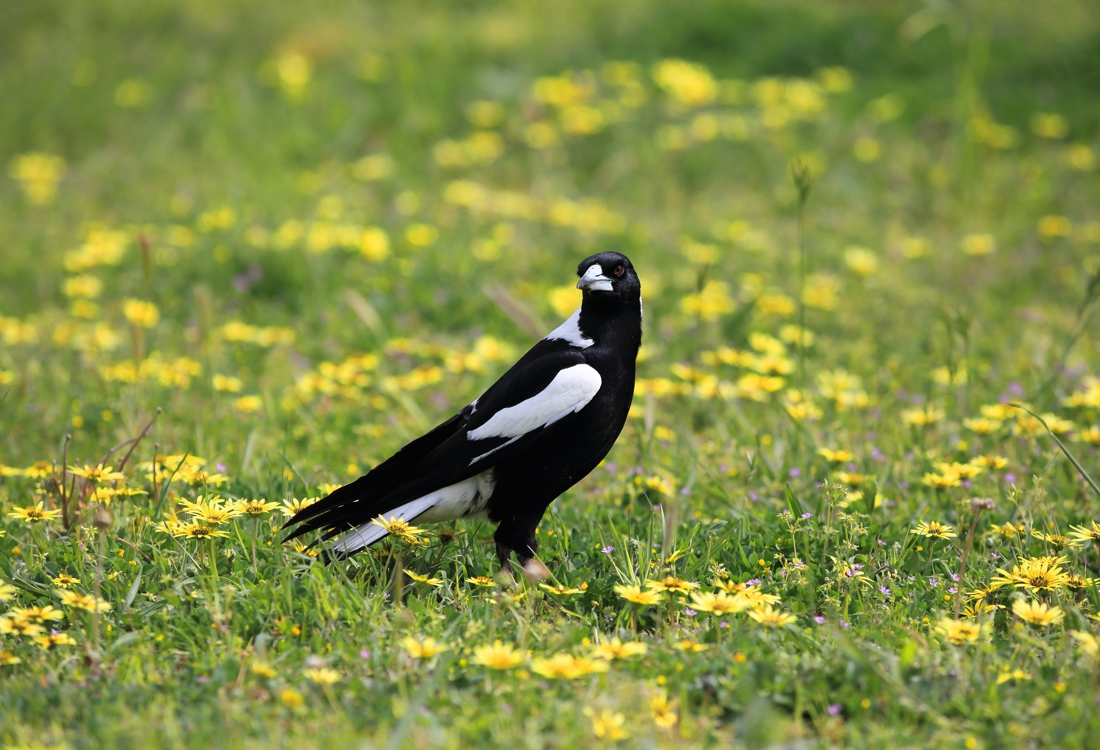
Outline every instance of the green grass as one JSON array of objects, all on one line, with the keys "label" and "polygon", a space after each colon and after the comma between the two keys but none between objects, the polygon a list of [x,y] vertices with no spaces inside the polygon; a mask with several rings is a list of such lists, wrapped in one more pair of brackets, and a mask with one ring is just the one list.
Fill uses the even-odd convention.
[{"label": "green grass", "polygon": [[[193,2],[22,3],[0,9],[0,241],[0,742],[15,747],[563,747],[1087,747],[1095,744],[1100,660],[1085,634],[1098,633],[1100,541],[1071,533],[1100,521],[1099,475],[1100,109],[1100,22],[1086,2],[969,4],[777,3],[223,3]],[[539,528],[540,555],[561,594],[527,580],[486,588],[471,579],[496,573],[489,526],[438,526],[425,547],[394,541],[330,568],[280,540],[281,509],[213,524],[225,536],[203,541],[170,534],[199,495],[287,504],[353,478],[468,402],[578,303],[571,271],[584,256],[609,248],[627,253],[639,269],[645,300],[645,340],[633,415],[607,462],[555,504]],[[683,593],[662,593],[658,605],[631,605],[617,589],[672,576],[700,585],[695,595],[755,580],[793,622],[773,628],[743,612],[711,617]],[[587,655],[615,637],[647,651],[571,679],[546,675],[546,658]],[[1064,556],[1046,589],[999,585],[967,619],[968,596],[1030,558]],[[42,624],[73,640],[45,650],[20,630],[37,624],[24,608],[49,605],[63,614]],[[806,281],[800,276],[799,195],[790,170],[799,160],[814,170],[805,213]],[[476,650],[497,640],[517,646],[521,663],[498,672],[476,663]],[[1012,611],[1018,600],[1060,607],[1062,622],[1033,628]],[[75,480],[67,467],[116,466],[151,421],[117,481]],[[936,628],[959,612],[981,635],[955,646]],[[94,617],[53,579],[76,577],[68,591],[101,597],[111,608]],[[437,639],[447,650],[421,660],[407,637]],[[61,516],[30,524],[15,511],[41,503]],[[941,540],[913,533],[921,522],[950,525]],[[97,492],[124,487],[144,493],[97,502]],[[814,336],[799,352],[798,321]]]}]

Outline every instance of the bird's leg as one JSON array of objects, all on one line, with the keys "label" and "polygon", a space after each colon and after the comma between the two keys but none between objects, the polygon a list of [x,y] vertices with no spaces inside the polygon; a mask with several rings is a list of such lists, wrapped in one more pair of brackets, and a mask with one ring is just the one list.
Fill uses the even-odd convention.
[{"label": "bird's leg", "polygon": [[501,571],[514,579],[510,558],[512,550],[506,545],[498,541],[496,544],[496,549]]}]

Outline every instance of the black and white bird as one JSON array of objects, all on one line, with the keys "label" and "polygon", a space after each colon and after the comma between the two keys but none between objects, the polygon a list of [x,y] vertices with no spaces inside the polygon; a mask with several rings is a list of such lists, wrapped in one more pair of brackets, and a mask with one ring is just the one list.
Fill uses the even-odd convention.
[{"label": "black and white bird", "polygon": [[482,518],[498,524],[494,537],[502,569],[509,570],[512,552],[522,566],[537,552],[536,528],[550,503],[592,471],[612,448],[625,423],[633,397],[636,359],[642,336],[641,284],[627,256],[607,251],[585,259],[577,269],[583,304],[567,320],[536,344],[490,388],[458,413],[360,477],[295,515],[286,526],[298,525],[288,539],[320,528],[323,541],[332,540],[329,551],[339,557],[357,553],[388,535],[387,530],[372,521],[398,519],[417,525],[463,518]]}]

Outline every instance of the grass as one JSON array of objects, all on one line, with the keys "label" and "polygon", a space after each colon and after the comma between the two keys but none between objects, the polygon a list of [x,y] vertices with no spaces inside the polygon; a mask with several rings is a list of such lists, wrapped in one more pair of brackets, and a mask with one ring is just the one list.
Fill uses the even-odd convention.
[{"label": "grass", "polygon": [[[1100,252],[1096,81],[1100,26],[1086,3],[918,5],[708,3],[354,4],[328,3],[32,3],[1,10],[0,211],[0,742],[13,747],[641,746],[1090,747],[1098,730],[1100,538],[1100,388],[1096,323]],[[607,462],[553,505],[538,532],[549,580],[497,580],[490,528],[476,523],[439,526],[328,568],[278,532],[291,508],[355,477],[472,399],[579,302],[571,281],[577,261],[604,248],[628,253],[644,283],[645,337],[633,415]]]}]

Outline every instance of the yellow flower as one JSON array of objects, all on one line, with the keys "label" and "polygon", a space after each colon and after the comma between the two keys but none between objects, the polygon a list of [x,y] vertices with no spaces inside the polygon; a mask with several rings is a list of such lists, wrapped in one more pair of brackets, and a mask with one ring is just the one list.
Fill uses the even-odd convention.
[{"label": "yellow flower", "polygon": [[1030,592],[1057,590],[1065,586],[1067,582],[1068,576],[1061,566],[1065,561],[1063,557],[1039,557],[1031,559],[1025,559],[1013,567],[1012,571],[998,570],[999,575],[993,578],[992,583],[999,586],[1012,585]]},{"label": "yellow flower", "polygon": [[15,619],[21,619],[39,623],[51,621],[58,621],[64,618],[64,613],[51,605],[35,606],[23,608],[14,608],[6,614]]},{"label": "yellow flower", "polygon": [[78,642],[66,633],[57,633],[55,634],[46,634],[38,636],[33,639],[35,644],[45,651],[57,646],[73,646]]},{"label": "yellow flower", "polygon": [[922,479],[923,483],[935,489],[945,489],[960,486],[961,480],[957,474],[953,473],[943,474],[925,473]]},{"label": "yellow flower", "polygon": [[943,420],[944,416],[944,412],[939,408],[929,407],[916,408],[903,410],[901,414],[902,421],[913,426],[927,426]]},{"label": "yellow flower", "polygon": [[69,591],[59,591],[58,593],[63,605],[75,609],[81,609],[87,611],[109,612],[113,607],[109,602],[99,599],[93,595],[85,594]]},{"label": "yellow flower", "polygon": [[44,633],[45,629],[40,625],[28,620],[14,619],[7,616],[0,616],[0,634],[7,634],[30,637],[35,637]]},{"label": "yellow flower", "polygon": [[334,684],[342,679],[341,673],[333,669],[326,667],[311,667],[303,670],[302,674],[309,680],[317,684],[326,686]]},{"label": "yellow flower", "polygon": [[292,517],[311,505],[317,502],[320,498],[307,498],[301,499],[296,498],[284,500],[280,509],[284,516]]},{"label": "yellow flower", "polygon": [[989,435],[998,431],[1002,425],[1001,421],[991,419],[983,417],[967,418],[963,420],[963,424],[967,429],[980,435]]},{"label": "yellow flower", "polygon": [[280,504],[275,502],[268,502],[264,499],[238,499],[233,505],[234,510],[243,515],[260,516],[275,509],[280,508]]},{"label": "yellow flower", "polygon": [[135,326],[143,328],[152,328],[156,326],[159,321],[160,315],[159,310],[155,304],[146,301],[135,299],[126,299],[123,304],[123,313],[127,320]]},{"label": "yellow flower", "polygon": [[174,535],[195,539],[228,538],[228,532],[204,524],[198,521],[180,525]]},{"label": "yellow flower", "polygon": [[641,590],[640,587],[632,585],[615,585],[615,590],[621,597],[632,603],[644,605],[653,605],[658,604],[662,601],[662,597],[658,592],[653,590],[645,591]]},{"label": "yellow flower", "polygon": [[604,709],[597,715],[591,708],[586,707],[585,712],[592,720],[592,730],[597,738],[616,741],[626,738],[628,734],[624,726],[626,718],[623,714]]},{"label": "yellow flower", "polygon": [[1008,538],[1016,538],[1024,533],[1026,529],[1023,524],[1014,525],[1009,522],[1002,524],[990,524],[990,530]]},{"label": "yellow flower", "polygon": [[1095,543],[1100,543],[1100,524],[1092,520],[1089,526],[1071,526],[1072,532],[1070,535],[1075,541],[1082,543],[1094,542]]},{"label": "yellow flower", "polygon": [[73,474],[81,477],[93,483],[101,483],[111,481],[124,481],[126,477],[120,472],[116,472],[112,466],[87,466],[81,467],[70,466],[68,471]]},{"label": "yellow flower", "polygon": [[733,300],[729,295],[727,283],[712,280],[706,282],[701,291],[697,294],[689,295],[681,300],[681,308],[685,313],[698,315],[701,320],[712,321],[725,314],[732,312],[735,308]]},{"label": "yellow flower", "polygon": [[950,643],[954,645],[963,645],[975,641],[989,630],[989,624],[955,620],[948,618],[942,618],[935,626],[935,630],[940,634]]},{"label": "yellow flower", "polygon": [[772,627],[782,627],[795,623],[798,619],[791,614],[776,610],[770,605],[763,605],[762,607],[749,611],[749,617],[760,624]]},{"label": "yellow flower", "polygon": [[1022,620],[1033,626],[1038,627],[1057,624],[1064,620],[1064,613],[1059,606],[1049,606],[1039,602],[1032,602],[1019,599],[1014,602],[1012,609],[1013,613]]},{"label": "yellow flower", "polygon": [[480,587],[491,588],[497,586],[495,582],[491,577],[485,576],[477,576],[466,579],[471,583]]},{"label": "yellow flower", "polygon": [[547,658],[537,658],[533,661],[531,669],[536,673],[549,679],[573,679],[608,670],[608,665],[606,661],[574,656],[566,653],[560,653]]},{"label": "yellow flower", "polygon": [[992,253],[996,248],[996,242],[992,234],[985,233],[973,233],[965,236],[962,240],[961,245],[963,252],[969,255],[976,256],[983,256]]},{"label": "yellow flower", "polygon": [[1060,534],[1052,534],[1039,531],[1033,531],[1033,536],[1048,543],[1058,551],[1067,548],[1071,548],[1079,546],[1080,542],[1076,540]]},{"label": "yellow flower", "polygon": [[719,616],[743,612],[752,606],[751,602],[741,594],[731,596],[725,592],[713,593],[692,593],[691,604],[692,608]]},{"label": "yellow flower", "polygon": [[436,641],[434,638],[426,637],[420,640],[410,636],[402,639],[401,644],[412,657],[418,659],[429,659],[445,651],[450,650],[450,646]]},{"label": "yellow flower", "polygon": [[1100,640],[1093,634],[1083,631],[1070,631],[1070,634],[1077,643],[1078,648],[1093,659],[1100,661]]},{"label": "yellow flower", "polygon": [[760,586],[747,586],[740,592],[740,596],[753,608],[758,608],[763,604],[778,604],[781,598],[777,595],[764,593]]},{"label": "yellow flower", "polygon": [[426,584],[433,587],[440,587],[443,583],[442,579],[417,574],[411,571],[406,570],[405,573],[410,579],[417,582]]},{"label": "yellow flower", "polygon": [[832,463],[844,463],[852,461],[854,457],[850,451],[842,449],[819,448],[816,452],[828,461]]},{"label": "yellow flower", "polygon": [[631,657],[644,655],[648,649],[646,644],[638,642],[622,642],[617,636],[608,642],[597,645],[593,647],[593,657],[611,660],[623,659]]},{"label": "yellow flower", "polygon": [[580,594],[584,591],[579,588],[564,587],[540,583],[539,587],[553,594],[563,596]]},{"label": "yellow flower", "polygon": [[514,668],[524,661],[523,653],[517,651],[512,644],[503,644],[500,640],[496,640],[492,645],[479,646],[474,648],[473,663],[493,669],[502,670]]},{"label": "yellow flower", "polygon": [[50,579],[60,588],[65,589],[72,585],[81,583],[79,579],[64,573],[63,573],[54,578]]},{"label": "yellow flower", "polygon": [[[9,652],[0,650],[0,666],[16,665],[22,662],[21,658],[15,656]],[[2,621],[1,617],[0,621]]]},{"label": "yellow flower", "polygon": [[687,640],[678,641],[675,645],[676,648],[683,651],[695,653],[708,650],[710,646],[691,639],[685,639]]},{"label": "yellow flower", "polygon": [[382,516],[380,516],[372,520],[372,524],[380,527],[387,531],[388,533],[398,537],[407,543],[415,545],[424,544],[428,541],[420,538],[429,533],[425,530],[417,527],[408,523],[403,518],[392,517],[388,519]]},{"label": "yellow flower", "polygon": [[9,175],[18,181],[29,203],[36,205],[44,205],[51,202],[56,192],[56,188],[65,171],[65,162],[62,157],[44,153],[33,152],[17,156],[11,163],[9,169]]},{"label": "yellow flower", "polygon": [[664,731],[672,728],[678,722],[678,712],[677,714],[678,701],[668,699],[667,692],[662,689],[650,699],[650,710],[655,724],[659,730]]},{"label": "yellow flower", "polygon": [[250,671],[256,675],[267,679],[271,679],[277,676],[277,672],[269,663],[262,661],[255,661],[250,666]]},{"label": "yellow flower", "polygon": [[1097,579],[1087,577],[1080,574],[1068,574],[1066,581],[1066,587],[1070,589],[1079,591],[1090,587],[1096,583]]},{"label": "yellow flower", "polygon": [[280,700],[286,707],[292,710],[296,710],[302,706],[304,702],[303,696],[298,691],[288,688],[280,692]]},{"label": "yellow flower", "polygon": [[990,469],[999,469],[1005,467],[1008,463],[1008,459],[1004,457],[996,455],[981,455],[972,459],[970,463],[979,466]]},{"label": "yellow flower", "polygon": [[53,464],[46,461],[37,461],[31,466],[23,470],[23,475],[28,478],[39,479],[50,476],[54,473]]},{"label": "yellow flower", "polygon": [[61,515],[61,510],[54,510],[44,509],[44,501],[40,501],[34,506],[20,507],[16,507],[8,514],[10,518],[22,519],[28,523],[35,523],[43,521],[50,521]]},{"label": "yellow flower", "polygon": [[954,531],[953,527],[936,522],[926,523],[923,519],[916,528],[910,530],[910,534],[915,534],[930,538],[939,538],[943,539],[950,538],[956,538],[957,534]]},{"label": "yellow flower", "polygon": [[1012,670],[1006,666],[1004,670],[998,676],[996,681],[998,685],[1010,681],[1015,680],[1019,681],[1024,680],[1029,680],[1033,677],[1030,673],[1019,669]]},{"label": "yellow flower", "polygon": [[684,580],[676,577],[669,576],[657,581],[651,581],[647,582],[646,586],[651,589],[658,591],[669,592],[674,592],[686,594],[699,587],[698,583]]},{"label": "yellow flower", "polygon": [[16,588],[12,585],[0,580],[0,602],[5,602],[13,598],[16,592]]}]

